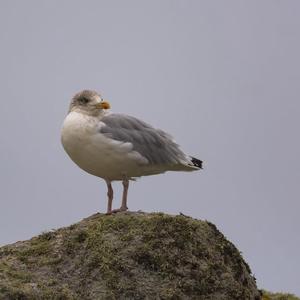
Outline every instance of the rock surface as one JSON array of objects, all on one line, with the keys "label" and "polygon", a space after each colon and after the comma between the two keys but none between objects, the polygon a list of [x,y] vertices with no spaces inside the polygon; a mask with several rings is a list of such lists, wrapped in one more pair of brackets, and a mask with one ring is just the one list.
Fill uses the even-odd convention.
[{"label": "rock surface", "polygon": [[44,233],[27,241],[17,243],[0,248],[0,299],[178,299],[233,300],[262,299],[257,288],[249,267],[233,244],[227,240],[214,225],[208,222],[193,219],[182,215],[174,216],[158,213],[127,212],[111,215],[96,214],[68,227]]}]

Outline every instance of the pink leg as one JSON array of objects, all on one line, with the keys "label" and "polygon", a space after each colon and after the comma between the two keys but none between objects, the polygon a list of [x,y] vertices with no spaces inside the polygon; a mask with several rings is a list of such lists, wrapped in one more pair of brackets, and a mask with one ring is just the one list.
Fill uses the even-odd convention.
[{"label": "pink leg", "polygon": [[122,201],[121,207],[118,209],[111,210],[110,214],[111,213],[115,213],[123,211],[127,211],[128,210],[127,203],[127,197],[129,185],[129,180],[125,179],[122,182],[123,186],[123,190]]},{"label": "pink leg", "polygon": [[127,203],[127,199],[129,184],[129,180],[126,179],[122,181],[123,186],[123,190],[122,201],[121,207],[120,209],[125,211],[128,210]]},{"label": "pink leg", "polygon": [[108,190],[107,193],[108,199],[107,210],[107,214],[111,214],[112,212],[112,205],[113,195],[113,191],[111,183],[108,179],[107,182],[106,180]]}]

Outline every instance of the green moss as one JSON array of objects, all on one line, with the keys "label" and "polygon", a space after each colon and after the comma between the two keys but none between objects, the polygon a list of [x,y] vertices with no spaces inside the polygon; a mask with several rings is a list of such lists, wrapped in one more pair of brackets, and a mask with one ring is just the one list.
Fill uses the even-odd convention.
[{"label": "green moss", "polygon": [[5,261],[1,261],[0,264],[0,278],[4,279],[8,278],[9,280],[13,282],[15,281],[19,283],[25,283],[30,282],[30,281],[32,277],[28,272],[21,270],[17,268],[13,265]]},{"label": "green moss", "polygon": [[264,290],[262,292],[262,300],[300,300],[300,298],[299,298],[292,294],[280,293],[274,293],[268,292]]},{"label": "green moss", "polygon": [[48,231],[43,232],[36,238],[40,241],[50,241],[50,240],[55,238],[56,236],[56,232],[54,231]]},{"label": "green moss", "polygon": [[17,257],[23,262],[25,263],[29,263],[30,262],[35,263],[38,257],[48,255],[51,251],[51,244],[49,238],[48,240],[48,235],[43,235],[38,237],[31,240],[31,241],[27,247],[20,248],[16,253]]},{"label": "green moss", "polygon": [[51,289],[45,286],[39,285],[34,286],[30,286],[17,287],[9,285],[10,286],[2,287],[0,285],[0,293],[1,299],[12,300],[41,300],[39,299],[48,300],[73,300],[78,299],[73,293],[67,286],[63,286],[56,289]]}]

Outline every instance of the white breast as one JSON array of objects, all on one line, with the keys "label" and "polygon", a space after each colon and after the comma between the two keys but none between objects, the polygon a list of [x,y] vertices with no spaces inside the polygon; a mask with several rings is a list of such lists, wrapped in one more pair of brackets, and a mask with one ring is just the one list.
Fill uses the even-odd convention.
[{"label": "white breast", "polygon": [[143,174],[140,174],[143,165],[147,164],[147,161],[141,155],[134,151],[132,151],[132,143],[125,143],[109,139],[99,132],[99,128],[104,125],[98,118],[89,116],[76,112],[70,112],[67,116],[63,124],[61,138],[64,149],[73,161],[82,169],[91,174],[105,179],[116,180],[122,180],[124,176],[133,177],[141,176]]}]

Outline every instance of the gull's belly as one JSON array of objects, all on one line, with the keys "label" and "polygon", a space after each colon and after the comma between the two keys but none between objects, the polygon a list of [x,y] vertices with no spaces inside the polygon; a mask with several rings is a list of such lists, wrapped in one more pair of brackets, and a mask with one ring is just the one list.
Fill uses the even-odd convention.
[{"label": "gull's belly", "polygon": [[76,145],[82,150],[78,151],[74,151],[74,148],[69,150],[65,149],[73,161],[81,168],[87,172],[93,175],[103,178],[113,180],[120,180],[127,176],[131,177],[131,174],[128,174],[128,170],[133,170],[138,168],[137,164],[132,160],[124,159],[124,155],[110,151],[109,147],[105,147],[105,145],[95,145],[92,143],[88,144],[80,144]]}]

